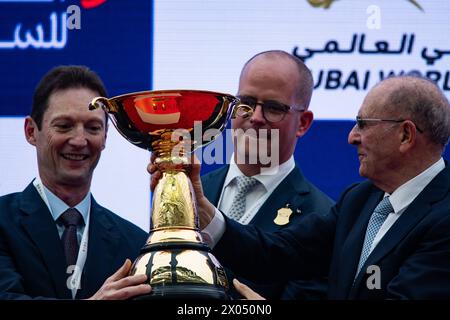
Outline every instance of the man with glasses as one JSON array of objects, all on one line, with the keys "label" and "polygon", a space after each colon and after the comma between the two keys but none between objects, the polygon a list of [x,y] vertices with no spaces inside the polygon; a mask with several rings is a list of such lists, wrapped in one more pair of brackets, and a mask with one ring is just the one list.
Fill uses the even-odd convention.
[{"label": "man with glasses", "polygon": [[[268,273],[272,279],[301,279],[328,274],[329,280],[328,299],[448,299],[450,295],[450,166],[441,156],[450,138],[450,104],[441,90],[429,80],[410,76],[401,76],[386,79],[374,87],[365,98],[358,115],[357,123],[349,134],[348,142],[356,147],[360,163],[359,174],[369,180],[351,186],[345,191],[335,206],[326,214],[308,214],[301,222],[275,233],[265,233],[252,226],[244,226],[225,217],[205,199],[199,180],[197,164],[193,166],[191,176],[196,194],[202,229],[211,237],[210,242],[214,249],[213,253],[220,261],[238,274],[256,281],[266,281]],[[256,294],[244,286],[236,283],[238,289],[248,298],[259,298]],[[221,225],[218,233],[211,232],[213,226]],[[155,168],[150,166],[148,171],[153,172]]]},{"label": "man with glasses", "polygon": [[[251,58],[244,66],[240,76],[238,93],[241,103],[234,111],[232,123],[234,138],[234,153],[229,164],[203,177],[202,181],[206,197],[230,218],[244,224],[254,225],[267,232],[274,232],[291,225],[301,223],[303,217],[313,212],[327,212],[333,203],[327,196],[306,180],[299,168],[295,163],[293,155],[297,140],[307,132],[313,120],[313,114],[308,108],[312,94],[313,84],[311,72],[299,59],[283,51],[266,51],[258,54]],[[295,298],[314,299],[326,298],[326,278],[318,279],[293,281],[267,285],[249,285],[269,298],[291,299]],[[270,272],[266,273],[267,282],[271,281],[272,276]],[[266,155],[270,155],[270,164],[266,160]],[[262,251],[263,247],[255,250]]]}]

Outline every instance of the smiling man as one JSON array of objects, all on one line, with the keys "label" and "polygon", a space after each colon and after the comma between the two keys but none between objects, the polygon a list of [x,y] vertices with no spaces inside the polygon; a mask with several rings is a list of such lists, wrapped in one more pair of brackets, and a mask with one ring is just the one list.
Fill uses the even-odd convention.
[{"label": "smiling man", "polygon": [[88,68],[80,66],[61,66],[53,69],[42,78],[35,91],[31,116],[26,117],[24,128],[27,141],[36,148],[39,176],[24,191],[0,197],[0,299],[85,299],[123,299],[150,292],[150,286],[145,284],[145,276],[127,276],[132,263],[127,259],[134,259],[145,242],[147,233],[96,203],[90,192],[90,186],[94,171],[106,142],[107,130],[107,116],[102,110],[88,111],[89,102],[96,96],[106,96],[106,91],[100,78]]},{"label": "smiling man", "polygon": [[32,116],[27,117],[25,121],[25,132],[27,140],[30,144],[36,147],[39,175],[43,183],[48,189],[53,190],[63,201],[72,206],[80,202],[89,190],[94,169],[99,161],[101,152],[105,148],[106,138],[106,124],[104,112],[100,111],[91,112],[86,107],[93,97],[100,94],[88,88],[70,88],[57,91],[50,95],[45,116],[40,119],[34,120]]}]

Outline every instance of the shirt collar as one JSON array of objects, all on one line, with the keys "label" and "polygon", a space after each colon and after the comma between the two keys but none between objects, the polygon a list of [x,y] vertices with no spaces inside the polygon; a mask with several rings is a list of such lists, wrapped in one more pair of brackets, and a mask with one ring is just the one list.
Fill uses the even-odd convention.
[{"label": "shirt collar", "polygon": [[[50,207],[52,216],[55,222],[60,216],[60,215],[70,208],[66,203],[59,198],[46,187],[42,184],[46,196]],[[91,201],[90,192],[88,192],[81,202],[80,202],[74,207],[79,211],[83,218],[84,224],[86,224],[89,209],[91,205]]]},{"label": "shirt collar", "polygon": [[[266,191],[271,192],[295,167],[295,161],[292,155],[288,160],[281,164],[268,169],[264,171],[264,174],[257,174],[252,177],[256,179],[265,187]],[[232,154],[230,161],[229,169],[225,180],[223,188],[225,188],[231,183],[232,183],[237,176],[245,176],[242,172],[238,167],[234,160],[234,154]]]},{"label": "shirt collar", "polygon": [[394,209],[394,212],[397,213],[407,207],[423,190],[445,167],[445,163],[442,157],[439,160],[421,173],[415,177],[405,183],[398,188],[391,194],[389,199]]}]

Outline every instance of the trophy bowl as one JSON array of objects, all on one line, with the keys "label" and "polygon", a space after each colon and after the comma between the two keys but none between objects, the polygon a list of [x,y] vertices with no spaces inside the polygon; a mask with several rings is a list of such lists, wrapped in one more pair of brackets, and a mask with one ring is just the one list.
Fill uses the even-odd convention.
[{"label": "trophy bowl", "polygon": [[[112,98],[98,97],[93,99],[89,106],[91,110],[101,108],[106,111],[117,130],[130,142],[137,146],[155,152],[155,162],[162,174],[153,194],[149,237],[140,254],[133,264],[130,274],[146,274],[153,290],[150,294],[137,297],[136,299],[175,298],[192,298],[227,299],[228,283],[224,269],[213,255],[203,239],[199,229],[199,220],[192,185],[186,173],[189,162],[187,156],[196,149],[212,141],[224,128],[239,100],[231,95],[217,92],[196,90],[161,90],[137,92],[118,96]],[[208,131],[210,138],[205,143],[203,137]]]}]

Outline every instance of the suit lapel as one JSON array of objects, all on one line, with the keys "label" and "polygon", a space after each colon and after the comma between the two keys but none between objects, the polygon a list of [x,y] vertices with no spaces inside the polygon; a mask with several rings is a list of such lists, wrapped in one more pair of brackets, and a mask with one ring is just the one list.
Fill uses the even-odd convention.
[{"label": "suit lapel", "polygon": [[53,286],[59,298],[71,298],[70,293],[66,285],[67,278],[65,260],[62,243],[59,237],[56,225],[46,205],[32,184],[31,184],[23,191],[20,208],[24,214],[21,222],[24,228],[34,243],[41,254],[44,263],[47,267],[49,276],[52,280]]},{"label": "suit lapel", "polygon": [[229,164],[215,171],[202,177],[202,183],[204,187],[204,193],[206,197],[213,205],[218,206],[224,183],[229,168]]},{"label": "suit lapel", "polygon": [[[300,170],[296,166],[289,175],[281,182],[264,203],[250,223],[251,224],[260,227],[267,232],[272,232],[280,229],[280,226],[276,225],[274,221],[280,208],[285,207],[288,203],[293,211],[293,215],[298,214],[295,210],[299,207],[304,198],[297,195],[307,195],[310,191],[309,187]],[[292,220],[293,216],[291,216],[290,221]]]},{"label": "suit lapel", "polygon": [[118,247],[119,240],[118,231],[105,213],[105,209],[98,205],[92,196],[92,204],[90,216],[89,236],[88,245],[87,257],[83,272],[81,288],[77,293],[77,298],[86,298],[94,294],[101,286],[107,277],[109,277],[114,272],[113,265],[114,259],[118,253],[114,250]]}]

